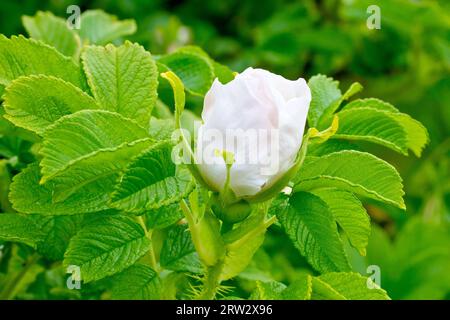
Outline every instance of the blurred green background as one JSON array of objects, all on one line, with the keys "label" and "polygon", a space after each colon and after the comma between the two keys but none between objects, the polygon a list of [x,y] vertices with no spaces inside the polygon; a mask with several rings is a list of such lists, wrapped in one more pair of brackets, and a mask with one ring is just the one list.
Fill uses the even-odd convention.
[{"label": "blurred green background", "polygon": [[[401,156],[385,149],[370,147],[372,152],[394,164],[404,178],[407,212],[375,203],[366,205],[374,224],[366,259],[355,256],[353,262],[355,270],[367,275],[367,265],[379,265],[381,272],[381,285],[393,299],[450,299],[450,66],[450,1],[446,0],[353,0],[298,0],[238,0],[216,1],[191,0],[185,1],[143,0],[51,1],[35,0],[31,1],[2,1],[0,12],[0,32],[6,35],[25,34],[19,18],[23,15],[34,15],[37,10],[47,10],[65,18],[67,5],[78,4],[82,10],[97,8],[116,15],[121,19],[132,18],[137,22],[138,32],[129,39],[143,44],[153,55],[169,52],[183,45],[194,44],[200,46],[215,59],[237,71],[241,71],[249,66],[265,68],[291,79],[301,77],[307,78],[320,72],[339,80],[344,90],[353,81],[359,81],[365,88],[360,97],[376,97],[391,103],[423,123],[429,131],[430,142],[421,158]],[[290,281],[302,267],[304,263],[282,235],[275,232],[270,234],[264,246],[258,253],[248,272],[237,279],[240,289],[245,290],[249,278],[267,275],[280,281]],[[373,4],[379,5],[381,12],[381,29],[370,30],[366,24],[368,7]]]}]

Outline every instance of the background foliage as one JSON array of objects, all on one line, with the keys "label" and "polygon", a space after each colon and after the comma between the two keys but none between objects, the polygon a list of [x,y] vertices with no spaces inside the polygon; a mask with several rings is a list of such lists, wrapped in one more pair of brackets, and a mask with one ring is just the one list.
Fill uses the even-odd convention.
[{"label": "background foliage", "polygon": [[[124,38],[141,43],[154,55],[163,55],[187,44],[199,45],[216,60],[239,72],[248,66],[263,67],[291,79],[300,76],[308,78],[318,73],[326,74],[340,81],[342,89],[358,80],[365,88],[359,97],[377,97],[394,105],[402,112],[409,114],[424,124],[429,131],[430,141],[421,158],[409,157],[370,145],[363,146],[395,166],[404,180],[406,211],[374,201],[364,203],[374,225],[369,240],[366,257],[360,257],[348,243],[343,243],[351,259],[351,269],[367,276],[367,265],[379,265],[381,272],[381,284],[392,299],[450,299],[450,155],[450,4],[446,0],[435,1],[384,0],[376,3],[381,7],[382,21],[381,30],[369,30],[366,26],[366,9],[373,1],[285,1],[281,0],[179,1],[100,1],[79,1],[81,9],[100,8],[123,19],[132,18],[137,21],[137,33]],[[39,264],[31,263],[36,257],[28,246],[5,243],[0,252],[0,283],[5,274],[21,276],[26,267],[26,277],[20,278],[20,284],[4,281],[4,294],[18,298],[107,298],[109,294],[119,298],[126,293],[114,288],[108,278],[80,290],[66,290],[64,269],[50,260],[41,259]],[[276,291],[255,280],[267,280],[290,283],[304,276],[305,271],[314,272],[280,229],[272,228],[248,269],[229,284],[235,288],[231,295],[248,297],[252,291],[254,297]],[[3,212],[11,212],[6,192],[12,177],[35,159],[36,154],[31,147],[34,137],[12,134],[6,123],[0,122],[0,206]],[[65,17],[65,7],[78,1],[29,1],[23,3],[8,1],[3,3],[0,12],[0,32],[6,35],[25,34],[21,22],[21,15],[34,15],[37,10],[48,10]],[[61,216],[45,221],[54,232],[53,237],[60,239],[72,238],[84,222]],[[133,265],[133,273],[138,277],[148,277],[149,286],[157,286],[154,276],[145,266]],[[187,107],[197,115],[201,109],[201,100],[191,95]],[[140,248],[146,243],[134,226],[120,226],[128,229]],[[184,259],[196,259],[188,245],[183,253]],[[59,260],[66,249],[61,240],[61,251],[49,253]],[[170,256],[161,256],[161,264],[171,265]],[[202,92],[204,88],[195,84],[189,90]],[[38,236],[29,230],[30,243]],[[190,263],[191,271],[195,273],[195,263]],[[69,223],[72,228],[58,228]],[[121,225],[123,221],[109,221]]]}]

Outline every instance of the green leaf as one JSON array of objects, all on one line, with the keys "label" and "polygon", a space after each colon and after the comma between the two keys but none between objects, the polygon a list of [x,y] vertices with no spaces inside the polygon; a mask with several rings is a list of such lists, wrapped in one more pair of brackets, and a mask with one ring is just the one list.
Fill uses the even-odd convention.
[{"label": "green leaf", "polygon": [[214,75],[218,78],[220,82],[224,84],[234,79],[235,76],[232,70],[227,66],[221,64],[213,60],[204,50],[199,47],[195,46],[185,46],[178,49],[177,52],[181,52],[191,54],[198,55],[207,59],[212,66]]},{"label": "green leaf", "polygon": [[[58,190],[52,180],[42,185],[40,184],[41,176],[38,163],[32,163],[13,178],[10,190],[9,198],[15,210],[23,213],[49,215],[68,215],[84,213],[90,213],[110,209],[107,205],[108,197],[108,188],[104,187],[111,187],[116,179],[114,176],[112,181],[98,184],[99,186],[89,186],[74,193],[61,202],[53,202],[54,191]],[[99,193],[100,187],[107,190]]]},{"label": "green leaf", "polygon": [[288,202],[284,206],[280,206],[277,216],[282,226],[289,237],[301,253],[314,268],[320,272],[341,271],[346,271],[350,269],[348,261],[344,251],[343,244],[339,236],[335,220],[332,213],[326,203],[318,197],[310,193],[302,192],[296,192],[290,197]]},{"label": "green leaf", "polygon": [[79,231],[77,235],[71,239],[69,246],[65,254],[64,266],[75,265],[80,267],[82,280],[89,282],[94,280],[98,280],[122,271],[132,265],[149,250],[150,242],[141,226],[129,217],[118,215],[99,218]]},{"label": "green leaf", "polygon": [[182,81],[186,90],[192,94],[200,96],[204,96],[211,86],[214,79],[214,69],[209,59],[202,55],[192,51],[187,51],[179,50],[163,56],[158,59],[160,72],[164,72],[169,70],[175,73]]},{"label": "green leaf", "polygon": [[43,240],[38,243],[37,250],[38,252],[47,258],[55,261],[62,260],[70,240],[80,229],[82,227],[83,215],[52,216],[34,215],[29,215],[30,219],[34,221],[44,235]]},{"label": "green leaf", "polygon": [[308,125],[311,127],[317,127],[321,118],[327,109],[337,100],[342,96],[341,92],[339,88],[339,82],[320,74],[310,78],[308,82],[308,86],[310,87],[312,98],[309,110],[308,117]]},{"label": "green leaf", "polygon": [[404,192],[401,178],[395,168],[388,163],[368,153],[356,151],[340,151],[321,157],[307,157],[304,164],[295,179],[295,185],[294,190],[302,190],[307,191],[325,187],[334,187],[345,190],[370,198],[391,204],[400,208],[404,209],[405,205],[403,199]]},{"label": "green leaf", "polygon": [[151,117],[150,121],[149,130],[149,134],[153,139],[157,141],[164,140],[170,140],[173,132],[175,129],[175,125],[173,119],[160,119],[153,117]]},{"label": "green leaf", "polygon": [[361,255],[365,256],[370,233],[370,219],[360,201],[353,193],[335,188],[326,188],[322,189],[311,190],[311,193],[321,198],[328,206],[338,224],[343,230],[349,239],[351,245],[357,249]]},{"label": "green leaf", "polygon": [[111,293],[111,298],[114,300],[150,300],[159,299],[161,295],[161,282],[156,272],[149,267],[138,263],[126,269],[114,277],[114,281]]},{"label": "green leaf", "polygon": [[319,128],[323,128],[327,127],[332,120],[334,114],[339,108],[341,104],[345,101],[349,99],[354,95],[362,90],[363,88],[361,84],[357,82],[351,84],[347,91],[342,94],[339,99],[333,102],[324,112],[320,119],[319,124],[318,123]]},{"label": "green leaf", "polygon": [[146,51],[142,46],[127,41],[118,48],[110,44],[105,47],[95,46],[88,46],[82,54],[83,65],[92,94],[100,105],[106,110],[118,112],[124,116],[136,121],[144,127],[148,127],[151,112],[156,102],[158,81],[158,72],[154,61],[150,53]]},{"label": "green leaf", "polygon": [[65,56],[78,56],[81,45],[80,39],[74,31],[68,28],[65,20],[55,16],[49,12],[38,11],[34,17],[27,16],[23,16],[22,19],[23,24],[30,37],[44,42],[49,45],[54,47]]},{"label": "green leaf", "polygon": [[87,40],[88,43],[102,45],[106,44],[121,37],[135,33],[136,29],[136,24],[134,20],[118,20],[115,16],[107,14],[101,10],[89,10],[84,12],[81,16],[79,35],[83,40]]},{"label": "green leaf", "polygon": [[18,126],[35,132],[41,135],[48,126],[63,116],[70,114],[83,109],[97,109],[99,108],[94,99],[70,83],[58,78],[50,76],[38,75],[22,76],[13,81],[6,89],[4,96],[4,105],[6,113],[5,118]]},{"label": "green leaf", "polygon": [[171,157],[172,149],[172,144],[166,141],[162,141],[152,146],[135,159],[127,168],[124,174],[111,197],[111,205],[116,208],[130,212],[134,212],[138,213],[145,210],[154,209],[176,202],[188,194],[191,189],[191,176],[188,170],[174,164]]},{"label": "green leaf", "polygon": [[312,299],[319,300],[390,300],[386,292],[380,288],[377,288],[375,284],[370,280],[356,273],[344,273],[342,272],[338,273],[332,272],[334,273],[329,273],[313,278],[313,284]]},{"label": "green leaf", "polygon": [[360,151],[360,148],[355,144],[351,142],[344,140],[330,139],[322,143],[312,144],[308,146],[308,156],[315,156],[320,157],[332,153],[345,150],[355,150]]},{"label": "green leaf", "polygon": [[186,225],[176,225],[170,229],[162,247],[160,257],[160,263],[163,268],[175,271],[197,273],[197,274],[202,273],[204,269],[195,250],[189,230]]},{"label": "green leaf", "polygon": [[35,248],[39,242],[43,240],[44,233],[43,233],[30,217],[18,214],[12,213],[0,213],[0,240],[5,241],[10,241],[15,242],[24,243]]},{"label": "green leaf", "polygon": [[170,226],[181,220],[184,216],[179,204],[180,203],[177,202],[161,207],[157,209],[152,209],[145,213],[146,217],[146,224],[148,229],[162,229]]},{"label": "green leaf", "polygon": [[249,300],[279,300],[282,294],[286,287],[283,283],[275,281],[265,282],[260,281],[256,281],[256,287],[249,297]]},{"label": "green leaf", "polygon": [[6,86],[16,79],[21,76],[36,75],[41,74],[60,78],[84,90],[87,87],[80,66],[70,58],[63,55],[54,48],[34,39],[28,39],[22,36],[13,36],[9,39],[0,34],[0,84]]},{"label": "green leaf", "polygon": [[355,140],[356,141],[361,140],[379,144],[385,146],[405,155],[407,155],[408,145],[408,138],[403,126],[398,120],[398,116],[393,116],[389,113],[368,108],[353,109],[345,110],[338,113],[340,123],[338,131],[332,138],[339,139]]},{"label": "green leaf", "polygon": [[109,151],[113,151],[120,147],[148,137],[147,132],[142,128],[132,121],[123,117],[116,113],[100,110],[83,110],[74,114],[66,116],[60,119],[47,129],[44,134],[44,142],[40,152],[44,156],[41,162],[42,172],[42,183],[49,180],[57,174],[79,161],[95,154],[100,150]]},{"label": "green leaf", "polygon": [[292,282],[282,293],[282,298],[286,300],[310,300],[312,293],[312,282],[313,277],[307,274],[302,274],[299,278]]},{"label": "green leaf", "polygon": [[[342,119],[342,115],[353,114],[358,117],[357,121],[360,131],[364,132],[364,125],[371,126],[370,130],[366,127],[365,132],[372,130],[375,139],[378,138],[377,133],[378,132],[382,131],[380,127],[385,127],[385,131],[389,132],[389,130],[397,132],[401,130],[397,129],[393,129],[400,126],[403,130],[403,138],[401,138],[399,142],[402,154],[407,152],[408,149],[412,150],[416,156],[420,157],[423,149],[429,141],[428,133],[425,127],[419,122],[408,115],[400,112],[393,106],[390,104],[375,98],[370,98],[368,99],[359,99],[347,104],[339,114],[340,122]],[[373,121],[378,121],[377,127],[376,125],[365,122],[362,118],[365,113],[370,115],[372,113]],[[384,120],[391,123],[395,120],[395,124],[390,124],[394,128],[390,129],[382,120],[388,118]],[[352,128],[351,119],[348,119],[348,126]],[[389,137],[383,139],[389,141]],[[337,138],[341,132],[339,130],[338,133]],[[390,140],[395,140],[395,138],[391,138]],[[369,109],[373,111],[370,113]]]}]

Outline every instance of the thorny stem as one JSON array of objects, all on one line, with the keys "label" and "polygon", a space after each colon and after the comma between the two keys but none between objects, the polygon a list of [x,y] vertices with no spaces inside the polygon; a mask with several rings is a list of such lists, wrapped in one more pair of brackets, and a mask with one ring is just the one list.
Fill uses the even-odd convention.
[{"label": "thorny stem", "polygon": [[218,291],[220,284],[221,279],[220,279],[224,265],[223,260],[220,260],[217,264],[211,267],[208,267],[203,280],[203,287],[201,292],[197,299],[202,300],[210,300],[214,299]]}]

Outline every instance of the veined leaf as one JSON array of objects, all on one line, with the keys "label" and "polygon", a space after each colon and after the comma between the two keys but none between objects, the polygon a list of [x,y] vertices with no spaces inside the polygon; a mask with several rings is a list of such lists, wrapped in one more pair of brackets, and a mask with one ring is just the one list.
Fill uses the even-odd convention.
[{"label": "veined leaf", "polygon": [[148,266],[138,263],[126,269],[114,277],[114,280],[111,294],[111,298],[115,300],[149,300],[160,299],[161,293],[161,282],[156,272]]},{"label": "veined leaf", "polygon": [[128,167],[111,197],[111,205],[116,208],[130,212],[143,212],[144,210],[155,209],[174,202],[187,195],[190,190],[191,180],[191,176],[188,170],[174,164],[171,157],[172,149],[172,144],[166,141],[162,141],[152,146],[135,159]]},{"label": "veined leaf", "polygon": [[321,129],[328,127],[331,122],[333,118],[334,113],[337,111],[343,102],[349,99],[354,95],[361,91],[363,88],[361,84],[357,82],[351,84],[347,91],[342,94],[339,99],[336,100],[327,107],[324,111],[322,115],[319,120],[318,127]]},{"label": "veined leaf", "polygon": [[70,240],[79,230],[81,228],[83,220],[83,215],[52,216],[34,215],[27,216],[37,225],[43,234],[43,240],[39,242],[37,249],[39,253],[52,260],[62,260]]},{"label": "veined leaf", "polygon": [[189,272],[194,273],[203,273],[204,268],[200,261],[192,240],[189,230],[186,225],[176,225],[169,230],[165,241],[161,250],[160,259],[160,263],[163,268],[175,271]]},{"label": "veined leaf", "polygon": [[30,76],[22,76],[13,81],[7,88],[4,95],[4,105],[6,113],[5,118],[18,126],[35,132],[41,135],[48,126],[63,116],[70,114],[83,109],[97,109],[99,108],[94,99],[70,83],[58,78],[52,76],[36,75]]},{"label": "veined leaf", "polygon": [[318,277],[313,278],[313,284],[312,299],[321,300],[389,300],[387,293],[370,280],[356,273],[346,273],[342,272],[338,273],[333,272],[324,274]]},{"label": "veined leaf", "polygon": [[108,151],[112,151],[123,145],[130,144],[138,140],[149,137],[146,130],[142,128],[132,121],[123,117],[116,113],[100,110],[83,110],[74,114],[66,116],[60,119],[48,128],[44,134],[44,142],[40,152],[43,156],[41,163],[43,177],[40,183],[43,183],[76,162],[93,155],[100,150]]},{"label": "veined leaf", "polygon": [[310,300],[312,293],[312,281],[313,277],[307,274],[302,274],[299,278],[292,282],[282,293],[282,298],[284,299],[291,300],[295,299],[296,300]]},{"label": "veined leaf", "polygon": [[265,282],[260,281],[256,281],[256,287],[249,297],[249,300],[277,300],[281,299],[281,296],[286,287],[283,283],[275,281]]},{"label": "veined leaf", "polygon": [[33,247],[36,247],[38,243],[44,239],[44,233],[40,229],[34,222],[30,217],[19,214],[11,213],[0,213],[0,240],[5,241],[10,241],[15,242],[24,243]]},{"label": "veined leaf", "polygon": [[151,116],[149,130],[149,134],[153,139],[157,141],[166,140],[170,140],[173,132],[175,129],[174,119],[159,119]]},{"label": "veined leaf", "polygon": [[[401,142],[401,146],[403,146],[402,152],[406,153],[408,149],[412,150],[416,156],[420,156],[423,149],[429,141],[428,133],[425,127],[419,122],[408,115],[400,112],[395,107],[390,104],[375,98],[370,98],[368,99],[358,99],[347,104],[339,114],[340,122],[342,119],[341,114],[353,114],[358,117],[358,126],[364,127],[364,124],[359,125],[360,118],[362,114],[367,113],[369,109],[374,110],[371,112],[383,116],[373,117],[374,121],[377,121],[376,118],[380,118],[379,122],[383,118],[390,118],[389,122],[395,121],[396,123],[393,127],[403,127],[404,137]],[[371,130],[381,131],[382,130],[372,126]],[[396,131],[400,131],[397,128]]]},{"label": "veined leaf", "polygon": [[184,50],[181,49],[175,52],[162,56],[158,60],[160,72],[164,72],[169,70],[175,73],[182,81],[186,90],[194,95],[204,96],[211,86],[214,79],[214,69],[209,59],[202,55],[192,51]]},{"label": "veined leaf", "polygon": [[79,34],[83,40],[87,40],[88,43],[93,44],[104,45],[123,36],[130,35],[136,31],[136,24],[134,20],[119,20],[114,16],[106,13],[101,10],[89,10],[82,13],[81,17]]},{"label": "veined leaf", "polygon": [[155,63],[150,54],[141,46],[127,41],[124,45],[117,47],[110,44],[105,47],[95,46],[88,46],[82,54],[83,66],[87,77],[88,83],[95,98],[104,109],[117,112],[128,118],[133,119],[141,125],[148,128],[151,112],[156,102],[158,81],[158,72]]},{"label": "veined leaf", "polygon": [[346,234],[352,246],[356,248],[361,255],[365,256],[366,250],[368,243],[371,228],[370,227],[370,219],[359,199],[353,194],[347,191],[334,188],[325,188],[321,189],[312,190],[311,193],[321,198],[328,206],[338,224]]},{"label": "veined leaf", "polygon": [[402,197],[404,193],[401,178],[395,168],[388,163],[368,153],[356,151],[340,151],[321,157],[307,157],[299,173],[295,178],[295,183],[294,190],[302,190],[307,191],[319,188],[328,187],[334,187],[346,190],[360,195],[391,204],[400,208],[404,209],[405,205]]},{"label": "veined leaf", "polygon": [[181,211],[180,204],[177,202],[155,209],[150,210],[145,213],[146,217],[146,224],[148,229],[161,229],[166,228],[174,224],[183,218],[184,216],[183,212]]},{"label": "veined leaf", "polygon": [[333,102],[337,101],[342,95],[339,86],[339,82],[320,74],[310,78],[308,82],[308,86],[310,87],[312,98],[309,110],[308,117],[308,123],[310,127],[317,127],[321,118],[327,109],[331,106]]},{"label": "veined leaf", "polygon": [[84,90],[87,86],[80,67],[72,59],[61,54],[54,48],[49,46],[43,42],[32,39],[28,39],[22,36],[14,36],[9,39],[0,34],[0,84],[6,86],[16,79],[21,76],[36,75],[40,74],[58,77]]},{"label": "veined leaf", "polygon": [[361,151],[359,147],[355,144],[351,142],[345,140],[329,139],[323,143],[317,144],[313,144],[308,147],[308,156],[314,156],[318,157],[323,156],[328,154],[345,150],[354,150]]},{"label": "veined leaf", "polygon": [[296,192],[290,197],[288,202],[284,206],[280,206],[277,216],[282,226],[289,237],[301,253],[314,268],[320,272],[341,271],[348,271],[350,267],[345,254],[342,241],[339,236],[336,223],[332,213],[326,203],[318,197],[310,193],[302,192]]},{"label": "veined leaf", "polygon": [[[99,187],[95,185],[87,185],[87,187],[80,190],[61,202],[54,202],[53,199],[54,190],[57,190],[53,181],[50,181],[44,184],[40,184],[41,176],[38,163],[32,163],[13,178],[13,181],[11,185],[9,197],[14,209],[20,212],[31,214],[54,215],[67,215],[83,213],[90,213],[110,209],[107,205],[108,198],[108,189],[99,192]],[[104,184],[100,183],[101,188],[112,187],[116,177],[111,181],[105,181]]]},{"label": "veined leaf", "polygon": [[398,122],[399,118],[389,113],[368,108],[353,109],[345,110],[338,113],[340,123],[338,131],[332,138],[338,139],[357,140],[362,140],[380,144],[406,155],[408,150],[408,139],[407,134],[402,124]]},{"label": "veined leaf", "polygon": [[27,16],[23,16],[22,21],[24,26],[31,38],[42,41],[51,46],[55,47],[58,51],[67,56],[77,56],[81,46],[81,42],[79,37],[73,30],[69,29],[64,19],[55,16],[49,12],[38,11],[34,17]]},{"label": "veined leaf", "polygon": [[79,231],[76,236],[71,239],[69,246],[65,254],[64,266],[75,265],[80,267],[82,280],[89,282],[94,280],[98,280],[122,271],[132,265],[149,250],[150,242],[141,226],[129,217],[118,215],[99,218]]},{"label": "veined leaf", "polygon": [[95,192],[103,195],[106,202],[109,202],[109,195],[114,189],[114,187],[122,172],[133,158],[154,143],[151,139],[145,138],[128,143],[125,143],[116,148],[108,150],[100,150],[71,164],[62,171],[56,174],[51,180],[54,184],[55,188],[53,195],[53,202],[59,202],[63,201],[75,193],[85,190],[85,192]]}]

